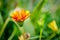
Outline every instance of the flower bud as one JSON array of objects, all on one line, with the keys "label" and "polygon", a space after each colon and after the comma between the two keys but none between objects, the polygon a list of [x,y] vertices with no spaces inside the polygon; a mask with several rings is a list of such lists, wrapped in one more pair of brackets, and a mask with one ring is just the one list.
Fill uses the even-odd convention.
[{"label": "flower bud", "polygon": [[48,24],[48,27],[54,31],[58,31],[58,28],[55,20],[54,20]]},{"label": "flower bud", "polygon": [[30,36],[30,34],[26,33],[25,33],[19,37],[19,40],[29,40]]}]

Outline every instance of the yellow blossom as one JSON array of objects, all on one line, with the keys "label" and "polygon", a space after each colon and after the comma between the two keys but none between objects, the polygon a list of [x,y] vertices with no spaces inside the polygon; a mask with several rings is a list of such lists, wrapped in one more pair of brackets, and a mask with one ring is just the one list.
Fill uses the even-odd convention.
[{"label": "yellow blossom", "polygon": [[54,20],[48,24],[48,27],[54,31],[58,31],[58,28],[55,20]]}]

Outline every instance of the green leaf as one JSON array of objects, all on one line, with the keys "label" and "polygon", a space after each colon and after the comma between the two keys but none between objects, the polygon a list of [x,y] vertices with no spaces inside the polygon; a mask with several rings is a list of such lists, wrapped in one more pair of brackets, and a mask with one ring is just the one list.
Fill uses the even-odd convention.
[{"label": "green leaf", "polygon": [[39,2],[39,3],[36,7],[32,13],[31,18],[31,20],[33,23],[37,21],[38,20],[39,20],[41,12],[40,14],[41,10],[41,8],[42,8],[46,0],[43,0]]},{"label": "green leaf", "polygon": [[28,20],[25,20],[23,25],[25,32],[32,34],[30,35],[33,36],[35,35],[35,31],[34,27],[31,22],[30,18],[26,19]]},{"label": "green leaf", "polygon": [[13,31],[8,39],[8,40],[12,40],[16,33],[16,29],[17,31],[16,27],[14,27]]},{"label": "green leaf", "polygon": [[60,30],[60,7],[56,10],[55,14],[55,18],[57,22],[57,24]]},{"label": "green leaf", "polygon": [[36,31],[39,31],[37,33],[41,32],[38,30],[40,30],[40,26],[38,22],[40,20],[41,10],[46,1],[47,0],[42,0],[40,1],[39,2],[39,3],[36,7],[32,13],[30,17],[31,18],[31,22],[34,24]]},{"label": "green leaf", "polygon": [[40,32],[40,24],[37,22],[40,20],[41,10],[46,1],[47,0],[40,0],[37,6],[36,7],[33,11],[30,17],[31,19],[31,21],[34,25],[37,33],[35,34],[39,34]]},{"label": "green leaf", "polygon": [[7,26],[8,22],[9,24],[10,18],[8,17],[3,25],[3,26],[0,31],[0,39],[4,31]]},{"label": "green leaf", "polygon": [[0,14],[0,30],[3,24],[3,19],[1,13]]}]

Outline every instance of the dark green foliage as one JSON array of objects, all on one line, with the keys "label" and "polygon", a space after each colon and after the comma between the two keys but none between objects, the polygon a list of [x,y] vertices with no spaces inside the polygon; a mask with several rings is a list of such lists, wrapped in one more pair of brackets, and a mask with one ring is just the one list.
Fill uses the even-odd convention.
[{"label": "dark green foliage", "polygon": [[[8,40],[9,39],[9,40],[20,40],[17,38],[25,33],[29,33],[30,34],[30,38],[29,38],[30,40],[39,40],[41,38],[41,40],[60,40],[60,7],[59,4],[60,4],[60,0],[0,0],[0,40]],[[21,9],[27,9],[27,10],[30,10],[30,15],[29,18],[27,18],[26,20],[23,21],[20,21],[20,22],[14,21],[14,20],[12,20],[12,18],[10,17],[10,13],[13,10],[17,7],[17,8],[19,7],[19,8],[21,8]],[[55,32],[48,27],[48,25],[52,21],[55,20],[56,21],[56,24],[58,28],[58,31],[57,32]],[[56,10],[54,6],[56,6]],[[4,24],[5,24],[5,28],[4,28]],[[9,19],[9,20],[6,20],[6,19]],[[46,11],[45,9],[47,9]],[[5,22],[7,22],[6,24]],[[2,32],[2,30],[4,31]],[[42,20],[42,21],[39,21]],[[47,7],[45,8],[45,7]],[[1,34],[1,33],[3,33]],[[49,9],[48,9],[49,8]],[[44,10],[45,10],[45,11]],[[41,31],[42,30],[42,31]]]}]

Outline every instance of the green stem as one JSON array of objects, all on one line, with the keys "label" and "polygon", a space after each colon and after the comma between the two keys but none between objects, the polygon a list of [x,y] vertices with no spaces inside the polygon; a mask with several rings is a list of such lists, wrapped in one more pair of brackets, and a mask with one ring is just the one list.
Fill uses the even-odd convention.
[{"label": "green stem", "polygon": [[38,40],[41,40],[42,36],[42,27],[40,30],[40,39]]},{"label": "green stem", "polygon": [[25,28],[21,27],[20,26],[16,21],[12,19],[12,20],[16,25],[22,34],[24,33],[24,29]]},{"label": "green stem", "polygon": [[35,36],[28,39],[30,39],[31,40],[39,38],[39,36]]},{"label": "green stem", "polygon": [[10,18],[7,18],[0,32],[0,39],[7,25],[10,20]]},{"label": "green stem", "polygon": [[14,36],[16,32],[16,27],[14,27],[14,29],[11,35],[8,39],[8,40],[12,40],[12,39]]}]

